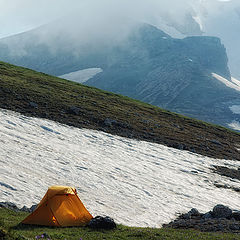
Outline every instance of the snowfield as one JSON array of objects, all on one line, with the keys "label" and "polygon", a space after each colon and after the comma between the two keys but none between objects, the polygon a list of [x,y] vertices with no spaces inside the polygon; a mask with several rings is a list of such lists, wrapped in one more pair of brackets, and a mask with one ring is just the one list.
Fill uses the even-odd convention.
[{"label": "snowfield", "polygon": [[83,83],[90,79],[99,73],[101,73],[103,70],[100,68],[87,68],[89,69],[85,69],[73,72],[59,76],[61,78],[62,78],[73,81],[80,83]]},{"label": "snowfield", "polygon": [[50,185],[69,185],[77,188],[79,196],[87,208],[94,216],[99,214],[111,216],[119,223],[131,226],[141,226],[158,227],[162,224],[174,219],[177,213],[185,212],[194,207],[202,211],[208,211],[215,205],[219,203],[227,205],[234,209],[239,209],[239,193],[226,189],[215,188],[214,183],[225,184],[237,187],[240,181],[232,180],[213,173],[210,169],[211,165],[223,165],[236,168],[240,166],[240,162],[234,161],[218,160],[148,142],[132,140],[96,131],[71,127],[47,120],[27,117],[15,112],[0,109],[0,201],[10,201],[15,203],[20,207],[24,205],[30,206],[40,201]]}]

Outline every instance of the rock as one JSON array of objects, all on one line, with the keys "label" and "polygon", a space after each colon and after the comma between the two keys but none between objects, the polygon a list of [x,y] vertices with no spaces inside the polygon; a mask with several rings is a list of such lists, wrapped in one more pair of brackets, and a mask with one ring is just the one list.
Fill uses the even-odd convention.
[{"label": "rock", "polygon": [[104,124],[107,126],[111,126],[118,123],[117,122],[117,121],[109,118],[107,118],[104,120]]},{"label": "rock", "polygon": [[216,205],[213,209],[212,214],[214,218],[230,218],[232,214],[232,210],[228,207],[220,204],[218,205]]},{"label": "rock", "polygon": [[184,150],[185,149],[185,145],[183,144],[178,143],[174,143],[173,146],[175,148],[179,149],[180,150]]},{"label": "rock", "polygon": [[38,204],[35,204],[30,207],[30,211],[32,212],[37,208]]},{"label": "rock", "polygon": [[190,215],[193,216],[200,216],[200,212],[195,208],[192,208],[189,212]]},{"label": "rock", "polygon": [[213,218],[212,213],[211,211],[206,213],[202,216],[202,219],[209,219]]},{"label": "rock", "polygon": [[22,211],[27,212],[31,212],[31,210],[25,206],[24,206],[19,210]]},{"label": "rock", "polygon": [[233,212],[231,217],[235,219],[236,221],[240,221],[240,211],[235,211]]},{"label": "rock", "polygon": [[9,209],[17,211],[21,210],[16,206],[16,204],[9,202],[0,202],[0,207]]},{"label": "rock", "polygon": [[128,128],[130,127],[127,123],[121,122],[118,121],[110,118],[106,118],[104,121],[104,125],[108,127],[115,127],[124,128]]},{"label": "rock", "polygon": [[29,208],[25,206],[21,207],[23,208],[18,208],[16,204],[9,202],[0,202],[0,207],[9,209],[15,211],[20,211],[29,212],[29,213],[35,210],[37,206],[37,204],[32,206],[33,207]]},{"label": "rock", "polygon": [[240,230],[240,225],[238,224],[232,224],[228,227],[232,230]]},{"label": "rock", "polygon": [[173,221],[168,224],[164,224],[163,227],[179,229],[194,229],[199,230],[203,232],[223,232],[240,233],[240,211],[233,211],[229,208],[223,205],[218,204],[214,207],[213,211],[208,212],[204,214],[200,213],[197,209],[192,209],[188,213],[180,215],[177,219]]},{"label": "rock", "polygon": [[29,102],[29,106],[33,108],[38,108],[38,104],[34,102]]},{"label": "rock", "polygon": [[189,212],[180,216],[180,218],[187,219],[189,219],[193,217],[200,216],[201,215],[197,209],[196,208],[192,208]]},{"label": "rock", "polygon": [[94,218],[89,222],[88,227],[92,228],[93,229],[112,229],[116,228],[116,224],[113,219],[107,216],[103,217],[102,216],[98,216]]},{"label": "rock", "polygon": [[75,106],[71,106],[68,111],[70,114],[79,115],[79,114],[81,110],[80,108]]},{"label": "rock", "polygon": [[222,145],[218,140],[212,139],[214,140],[210,140],[210,142],[215,144],[218,145]]}]

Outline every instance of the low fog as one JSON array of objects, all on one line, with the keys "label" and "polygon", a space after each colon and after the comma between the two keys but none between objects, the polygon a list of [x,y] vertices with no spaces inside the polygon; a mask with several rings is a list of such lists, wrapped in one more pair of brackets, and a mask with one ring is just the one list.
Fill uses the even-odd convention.
[{"label": "low fog", "polygon": [[180,38],[193,35],[208,35],[220,37],[228,52],[231,67],[236,69],[240,51],[238,46],[240,18],[240,0],[100,0],[43,0],[39,1],[27,0],[0,0],[0,10],[1,8],[0,21],[1,25],[0,32],[0,38],[12,35],[40,27],[35,33],[38,43],[47,43],[53,50],[56,46],[56,39],[65,43],[67,39],[71,46],[76,46],[95,43],[99,45],[103,44],[118,44],[128,37],[132,30],[140,23],[148,23],[155,26],[164,31],[173,37]]},{"label": "low fog", "polygon": [[110,41],[120,40],[125,37],[136,23],[142,22],[146,22],[157,26],[161,21],[161,15],[166,14],[180,20],[189,9],[191,5],[199,0],[132,0],[100,0],[44,0],[40,1],[24,0],[0,0],[0,7],[1,11],[0,22],[1,22],[0,37],[3,37],[26,31],[48,23],[52,22],[52,26],[42,32],[41,39],[46,40],[60,33],[69,37],[77,42],[81,41],[83,42],[95,39],[99,41],[108,39]]},{"label": "low fog", "polygon": [[0,0],[0,7],[1,11],[0,18],[1,27],[0,30],[0,37],[3,37],[26,31],[44,24],[49,23],[55,20],[55,31],[63,31],[67,34],[79,40],[86,38],[86,34],[90,38],[98,37],[99,38],[120,35],[124,36],[133,26],[137,22],[146,22],[159,27],[166,24],[166,18],[168,22],[167,24],[174,22],[180,24],[184,24],[185,15],[190,12],[194,16],[199,16],[200,18],[207,17],[208,11],[214,16],[219,14],[219,10],[223,4],[227,4],[233,7],[240,5],[237,0],[228,1],[208,0],[100,0],[43,0],[39,1],[25,0]]}]

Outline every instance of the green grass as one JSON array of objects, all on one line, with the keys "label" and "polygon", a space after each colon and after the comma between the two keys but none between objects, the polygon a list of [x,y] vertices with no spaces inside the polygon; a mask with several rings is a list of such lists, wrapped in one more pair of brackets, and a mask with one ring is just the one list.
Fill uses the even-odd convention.
[{"label": "green grass", "polygon": [[[177,148],[190,151],[204,155],[218,158],[235,159],[240,160],[240,155],[237,146],[240,145],[240,134],[222,127],[185,117],[133,99],[76,83],[24,68],[0,62],[0,108],[8,109],[20,112],[26,115],[36,117],[46,118],[76,127],[94,129],[126,137],[158,143]],[[116,122],[113,124],[106,124],[106,119],[111,119]]]},{"label": "green grass", "polygon": [[71,240],[78,240],[82,237],[82,240],[122,240],[126,239],[135,240],[200,240],[216,240],[214,239],[223,240],[223,239],[230,240],[236,240],[240,239],[240,235],[235,234],[213,233],[203,233],[198,231],[190,230],[181,230],[153,228],[141,228],[129,227],[121,225],[117,225],[117,229],[113,230],[92,230],[86,227],[79,227],[57,228],[35,226],[25,225],[20,224],[23,219],[27,216],[27,213],[21,212],[16,212],[6,209],[0,208],[0,229],[4,230],[6,234],[5,240],[14,240],[35,239],[35,236],[40,235],[46,232],[52,239]]}]

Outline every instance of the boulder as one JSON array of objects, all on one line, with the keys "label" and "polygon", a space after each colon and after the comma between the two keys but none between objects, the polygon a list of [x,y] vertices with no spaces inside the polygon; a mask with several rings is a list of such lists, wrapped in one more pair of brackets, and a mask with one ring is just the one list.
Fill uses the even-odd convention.
[{"label": "boulder", "polygon": [[193,217],[199,217],[201,215],[199,211],[195,208],[192,208],[188,213],[184,214],[183,213],[180,217],[184,219],[191,219]]},{"label": "boulder", "polygon": [[25,206],[24,206],[19,210],[26,212],[31,212],[30,209]]},{"label": "boulder", "polygon": [[68,111],[70,114],[79,115],[81,111],[81,109],[80,108],[75,106],[71,106],[68,110]]},{"label": "boulder", "polygon": [[236,220],[236,221],[240,221],[240,211],[233,211],[232,216],[230,216]]},{"label": "boulder", "polygon": [[88,227],[89,227],[93,229],[112,229],[116,228],[116,224],[113,219],[107,216],[103,217],[104,216],[98,216],[94,218],[89,222]]},{"label": "boulder", "polygon": [[203,213],[202,219],[209,219],[213,218],[211,210],[210,212],[208,212],[204,214]]},{"label": "boulder", "polygon": [[38,204],[35,204],[30,207],[30,211],[32,212],[37,208]]},{"label": "boulder", "polygon": [[214,218],[231,218],[232,212],[232,211],[229,207],[219,204],[217,205],[213,208],[212,214]]}]

